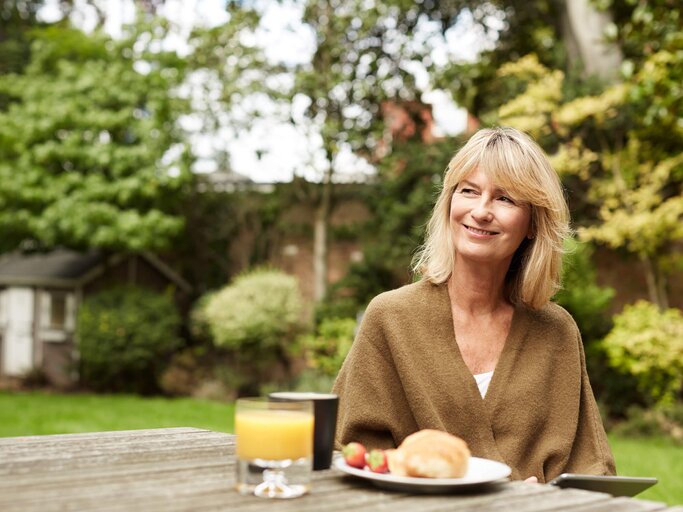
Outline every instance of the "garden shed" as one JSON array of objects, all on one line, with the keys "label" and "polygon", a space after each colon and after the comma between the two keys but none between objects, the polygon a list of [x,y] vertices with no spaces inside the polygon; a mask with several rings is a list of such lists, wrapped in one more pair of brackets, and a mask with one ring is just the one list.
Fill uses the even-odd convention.
[{"label": "garden shed", "polygon": [[32,371],[41,371],[53,384],[65,386],[73,382],[75,376],[73,366],[75,350],[74,332],[79,304],[86,296],[113,285],[129,284],[159,291],[173,289],[177,302],[190,295],[191,287],[186,281],[155,255],[145,252],[137,254],[106,254],[96,251],[83,253],[65,249],[58,249],[48,253],[10,253],[0,257],[0,376],[17,377]]}]

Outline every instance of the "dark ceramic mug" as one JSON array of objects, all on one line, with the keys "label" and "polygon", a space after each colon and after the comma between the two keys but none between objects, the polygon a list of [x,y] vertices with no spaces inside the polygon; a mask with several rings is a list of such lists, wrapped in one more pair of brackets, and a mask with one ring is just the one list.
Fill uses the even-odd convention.
[{"label": "dark ceramic mug", "polygon": [[313,470],[321,470],[330,468],[331,464],[334,447],[334,442],[337,420],[337,414],[339,398],[336,394],[326,393],[302,392],[273,392],[268,395],[269,399],[275,401],[312,401],[314,409],[314,445]]}]

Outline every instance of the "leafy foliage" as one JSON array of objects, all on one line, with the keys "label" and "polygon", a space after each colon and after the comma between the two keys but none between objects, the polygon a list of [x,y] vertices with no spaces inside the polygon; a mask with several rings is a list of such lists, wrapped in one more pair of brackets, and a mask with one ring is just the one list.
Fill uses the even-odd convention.
[{"label": "leafy foliage", "polygon": [[43,0],[4,0],[0,6],[0,54],[2,58],[0,62],[0,74],[21,72],[27,61],[30,53],[30,31],[40,24],[37,19],[37,12],[42,6]]},{"label": "leafy foliage", "polygon": [[181,344],[178,334],[180,319],[172,300],[167,296],[136,288],[122,287],[101,292],[85,300],[79,310],[76,329],[79,354],[79,374],[81,383],[95,391],[110,391],[148,393],[158,390],[158,379],[164,367],[167,356]]},{"label": "leafy foliage", "polygon": [[626,419],[616,425],[612,430],[614,434],[630,437],[667,437],[679,444],[683,444],[683,404],[679,403],[672,404],[660,405],[646,409],[637,406],[633,406],[628,409],[628,413]]},{"label": "leafy foliage", "polygon": [[[181,140],[175,121],[186,106],[172,92],[183,76],[182,63],[169,54],[149,52],[136,32],[117,42],[99,34],[87,35],[75,29],[52,26],[34,33],[31,60],[21,75],[9,74],[0,77],[0,94],[10,99],[0,116],[0,228],[4,232],[0,250],[9,250],[28,240],[34,240],[44,247],[63,245],[76,248],[157,249],[166,247],[182,228],[184,221],[174,213],[174,204],[181,190],[187,167],[182,159],[163,161],[169,149]],[[160,26],[138,27],[149,41],[159,36]],[[175,148],[182,154],[182,145]]]},{"label": "leafy foliage", "polygon": [[355,335],[356,323],[355,318],[328,318],[323,320],[317,328],[316,333],[305,336],[300,340],[300,345],[305,355],[308,367],[320,374],[330,377],[335,377],[351,347]]},{"label": "leafy foliage", "polygon": [[562,288],[553,299],[568,310],[576,321],[582,334],[584,343],[589,344],[602,338],[609,330],[611,326],[605,319],[615,293],[614,289],[601,287],[597,283],[597,273],[591,259],[593,251],[589,244],[579,242],[574,239],[568,239],[565,244],[567,252],[563,264]]},{"label": "leafy foliage", "polygon": [[250,389],[275,378],[275,367],[282,364],[285,368],[285,378],[289,377],[290,357],[296,349],[296,339],[303,330],[302,314],[303,303],[296,279],[277,270],[256,269],[235,278],[232,283],[217,291],[203,297],[194,311],[193,316],[196,331],[207,333],[215,346],[228,356],[227,370],[229,374],[222,380],[229,380],[241,387]]},{"label": "leafy foliage", "polygon": [[563,43],[562,3],[548,0],[511,0],[506,1],[466,0],[450,0],[445,2],[423,2],[418,9],[425,15],[440,22],[444,31],[455,26],[464,15],[470,15],[479,34],[488,36],[497,42],[492,48],[484,49],[475,62],[461,62],[451,59],[446,64],[434,63],[430,69],[436,86],[451,91],[456,102],[477,117],[484,117],[505,102],[506,98],[519,92],[512,83],[497,79],[497,70],[507,63],[515,61],[528,54],[535,54],[544,65],[559,69],[569,69],[570,65],[566,57],[566,49]]},{"label": "leafy foliage", "polygon": [[662,307],[667,307],[666,277],[679,263],[680,259],[672,249],[676,241],[683,239],[681,224],[683,217],[683,192],[681,188],[683,169],[683,158],[669,147],[671,137],[675,137],[676,130],[669,121],[670,135],[666,138],[660,138],[648,128],[649,109],[642,100],[649,104],[657,94],[648,77],[658,68],[658,82],[681,78],[665,58],[666,66],[656,67],[662,56],[658,52],[645,62],[646,69],[634,75],[631,80],[607,87],[599,94],[567,99],[563,93],[564,74],[560,71],[547,69],[532,55],[504,66],[499,73],[502,79],[513,77],[527,84],[525,90],[498,108],[499,121],[526,130],[542,141],[550,151],[553,164],[566,180],[578,182],[585,192],[582,199],[593,207],[590,217],[578,220],[589,225],[579,226],[580,239],[604,243],[614,248],[623,248],[635,254],[644,262],[649,280],[651,300]]},{"label": "leafy foliage", "polygon": [[661,313],[655,305],[644,301],[640,301],[633,305],[626,306],[623,312],[614,318],[614,327],[603,342],[611,365],[635,377],[641,390],[645,392],[654,403],[670,403],[679,398],[683,383],[683,314],[678,310],[672,308]]},{"label": "leafy foliage", "polygon": [[[185,60],[190,78],[184,85],[192,90],[193,104],[192,108],[193,122],[201,124],[200,133],[223,137],[227,134],[236,138],[240,131],[249,129],[251,123],[262,115],[257,105],[263,102],[264,94],[274,99],[281,99],[287,92],[280,79],[285,71],[281,65],[269,63],[259,45],[257,34],[261,18],[254,6],[246,2],[226,2],[229,18],[226,23],[211,28],[195,27],[190,35],[188,43],[192,50]],[[219,172],[229,167],[229,155],[223,150],[215,148],[214,154],[210,156],[218,165]],[[258,96],[259,101],[253,101]]]},{"label": "leafy foliage", "polygon": [[412,140],[395,144],[391,153],[378,162],[378,181],[367,186],[363,198],[371,212],[370,220],[362,227],[360,237],[364,247],[363,261],[352,264],[346,276],[332,288],[325,302],[319,309],[318,316],[339,317],[355,316],[378,293],[401,286],[411,280],[410,266],[414,252],[423,239],[425,226],[434,204],[444,167],[461,142],[459,139],[445,139],[428,145],[416,140]]},{"label": "leafy foliage", "polygon": [[593,390],[603,403],[606,416],[615,417],[624,415],[631,405],[644,403],[646,399],[638,389],[634,378],[610,366],[602,341],[613,326],[609,312],[616,291],[612,288],[599,286],[597,271],[592,260],[594,250],[592,244],[571,238],[564,243],[566,252],[563,263],[562,289],[555,295],[554,300],[568,310],[578,325],[584,344],[589,374]]},{"label": "leafy foliage", "polygon": [[322,300],[327,293],[327,232],[334,193],[333,178],[340,153],[345,149],[373,161],[382,150],[386,150],[386,133],[384,129],[382,108],[389,103],[398,103],[419,98],[421,90],[409,68],[411,62],[418,63],[429,54],[429,43],[415,44],[409,36],[410,30],[416,26],[417,18],[404,15],[406,7],[404,2],[365,2],[361,0],[344,0],[340,2],[325,0],[306,0],[302,19],[315,35],[316,47],[311,62],[297,68],[291,97],[304,97],[308,102],[306,113],[306,124],[320,134],[326,165],[319,189],[316,214],[314,278],[314,293],[317,301]]},{"label": "leafy foliage", "polygon": [[207,298],[202,311],[210,330],[216,346],[243,350],[266,351],[278,348],[287,348],[287,344],[301,326],[302,301],[295,278],[274,270],[256,270],[239,276],[229,285]]}]

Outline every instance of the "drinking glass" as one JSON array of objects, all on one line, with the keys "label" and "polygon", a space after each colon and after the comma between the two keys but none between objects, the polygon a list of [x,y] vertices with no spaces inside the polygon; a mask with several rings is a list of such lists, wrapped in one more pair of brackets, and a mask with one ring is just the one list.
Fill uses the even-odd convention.
[{"label": "drinking glass", "polygon": [[312,392],[272,392],[267,396],[273,401],[292,401],[311,400],[313,404],[314,415],[313,470],[324,470],[330,468],[333,456],[339,397],[335,394]]},{"label": "drinking glass", "polygon": [[268,498],[293,498],[305,494],[310,488],[312,468],[314,414],[312,401],[297,401],[279,402],[271,401],[266,398],[241,398],[236,401],[235,424],[235,432],[237,439],[237,466],[236,485],[238,492]]}]

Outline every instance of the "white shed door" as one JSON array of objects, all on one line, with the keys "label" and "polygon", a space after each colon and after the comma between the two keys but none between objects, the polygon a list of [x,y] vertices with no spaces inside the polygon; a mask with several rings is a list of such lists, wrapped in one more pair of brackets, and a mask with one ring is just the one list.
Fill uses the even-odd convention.
[{"label": "white shed door", "polygon": [[3,372],[7,375],[20,375],[33,368],[33,341],[34,291],[29,288],[7,288],[5,292],[6,322],[7,320],[3,344],[4,349],[3,360]]}]

